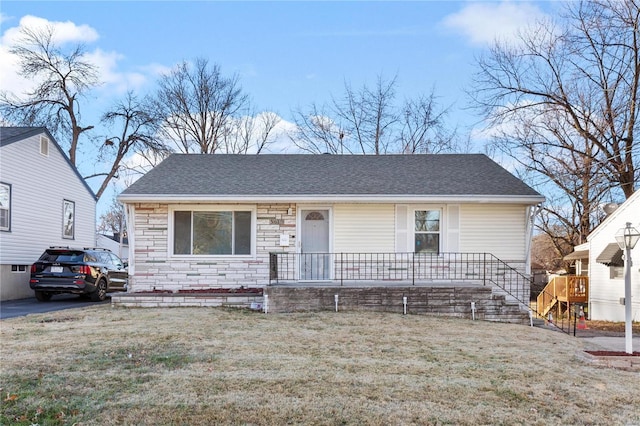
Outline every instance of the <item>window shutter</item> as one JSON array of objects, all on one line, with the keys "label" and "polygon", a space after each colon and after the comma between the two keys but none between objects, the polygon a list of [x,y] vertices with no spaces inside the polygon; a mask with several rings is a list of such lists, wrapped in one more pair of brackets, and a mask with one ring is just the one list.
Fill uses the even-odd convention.
[{"label": "window shutter", "polygon": [[408,209],[406,205],[396,205],[396,241],[395,248],[397,253],[405,252],[409,251],[408,246]]},{"label": "window shutter", "polygon": [[459,245],[460,235],[460,209],[459,205],[449,205],[447,208],[447,237],[446,239],[447,243],[447,247],[444,249],[448,252],[458,252],[460,249]]}]

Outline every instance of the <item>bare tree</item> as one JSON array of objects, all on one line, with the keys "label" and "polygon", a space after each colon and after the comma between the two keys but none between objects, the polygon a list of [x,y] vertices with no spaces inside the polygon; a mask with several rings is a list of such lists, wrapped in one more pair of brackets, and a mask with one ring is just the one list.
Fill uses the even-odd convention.
[{"label": "bare tree", "polygon": [[161,78],[158,91],[155,97],[154,108],[162,119],[162,134],[167,142],[172,141],[181,153],[206,153],[213,154],[219,151],[231,127],[230,121],[238,113],[248,108],[249,100],[247,95],[243,94],[237,74],[230,77],[223,76],[219,66],[215,64],[211,66],[207,59],[199,58],[192,64],[183,62],[168,74]]},{"label": "bare tree", "polygon": [[24,28],[17,44],[10,50],[19,58],[21,75],[36,82],[36,88],[22,97],[5,91],[0,95],[0,108],[5,120],[24,125],[46,127],[60,138],[61,142],[68,141],[68,156],[72,164],[76,165],[79,150],[83,145],[91,144],[97,140],[102,141],[97,148],[99,153],[98,167],[107,168],[84,178],[88,179],[103,177],[96,195],[99,199],[111,181],[117,177],[125,159],[134,152],[151,153],[161,156],[165,155],[167,149],[153,137],[156,129],[154,116],[149,113],[150,109],[144,105],[131,93],[102,116],[102,123],[105,127],[106,136],[88,136],[94,125],[81,125],[81,100],[99,85],[96,66],[85,60],[86,51],[82,45],[77,45],[67,52],[56,44],[54,29],[50,26],[42,30]]},{"label": "bare tree", "polygon": [[344,93],[339,98],[333,97],[329,106],[319,106],[313,103],[307,111],[299,109],[293,113],[296,130],[289,137],[300,148],[306,151],[316,153],[328,152],[337,154],[352,153],[370,154],[434,152],[453,151],[457,148],[454,139],[455,132],[447,133],[444,123],[447,111],[438,109],[433,92],[428,96],[420,96],[414,99],[407,99],[402,106],[398,106],[396,96],[397,76],[389,80],[379,76],[373,89],[365,85],[359,90],[354,89],[349,83],[345,83]]},{"label": "bare tree", "polygon": [[409,99],[405,101],[400,118],[401,129],[398,137],[402,152],[408,154],[454,152],[457,147],[455,139],[456,131],[447,129],[444,124],[448,109],[440,110],[436,103],[434,91],[427,96],[420,96],[415,99]]},{"label": "bare tree", "polygon": [[81,124],[81,116],[80,99],[98,85],[97,71],[94,65],[85,60],[86,51],[82,45],[77,45],[66,51],[55,43],[53,26],[49,26],[43,29],[35,29],[25,28],[21,29],[21,38],[9,51],[18,57],[21,76],[37,83],[35,88],[23,96],[5,91],[0,92],[0,109],[5,120],[27,126],[45,126],[53,133],[60,137],[62,141],[69,141],[68,150],[69,160],[75,165],[81,135],[95,127]]},{"label": "bare tree", "polygon": [[105,176],[96,194],[99,199],[113,178],[117,178],[120,170],[124,167],[124,159],[133,152],[145,153],[151,152],[156,156],[166,156],[169,152],[168,148],[156,139],[157,123],[155,119],[149,112],[148,106],[138,100],[130,91],[124,99],[115,104],[111,111],[106,112],[102,118],[102,122],[113,132],[118,129],[118,133],[113,136],[105,138],[99,149],[99,159],[104,160],[104,164],[111,165],[106,173],[98,173],[84,178],[87,179],[100,176]]},{"label": "bare tree", "polygon": [[[531,261],[540,264],[546,271],[556,271],[562,268],[567,268],[568,266],[566,261],[563,260],[566,253],[572,250],[572,245],[561,239],[551,238],[547,233],[540,233],[533,237],[532,242]],[[559,230],[555,233],[560,234],[562,230]]]},{"label": "bare tree", "polygon": [[316,154],[324,153],[339,154],[352,153],[351,147],[344,145],[344,139],[345,133],[341,126],[330,117],[331,112],[327,113],[324,107],[318,107],[315,103],[310,106],[309,111],[305,112],[299,109],[294,112],[294,116],[295,130],[289,134],[290,140],[297,146],[304,151]]},{"label": "bare tree", "polygon": [[479,59],[472,97],[487,119],[494,133],[494,143],[491,148],[501,151],[522,167],[532,183],[549,195],[553,202],[546,205],[538,225],[540,229],[572,245],[581,243],[598,223],[599,214],[598,207],[603,201],[632,195],[639,180],[638,166],[640,151],[634,138],[638,108],[638,84],[640,80],[640,44],[637,30],[640,23],[640,10],[635,1],[597,0],[568,4],[565,15],[558,22],[541,22],[521,34],[517,44],[496,43],[487,55]]},{"label": "bare tree", "polygon": [[[598,0],[569,3],[566,15],[560,23],[542,22],[521,35],[518,44],[495,44],[488,55],[479,59],[472,97],[493,126],[519,127],[531,122],[544,129],[545,123],[550,123],[549,133],[553,134],[555,127],[562,126],[566,135],[573,133],[571,140],[550,139],[547,143],[567,153],[574,153],[591,157],[594,166],[602,170],[610,188],[621,191],[628,198],[634,191],[639,179],[637,165],[640,154],[635,137],[640,75],[640,43],[637,30],[640,25],[640,9],[635,1]],[[543,145],[537,143],[523,149],[544,149]],[[574,137],[583,140],[583,144],[573,144]],[[520,155],[520,151],[509,149],[514,157]]]},{"label": "bare tree", "polygon": [[124,236],[126,233],[126,223],[124,211],[124,206],[120,203],[114,197],[110,206],[109,209],[100,216],[100,220],[97,231],[110,233],[113,235],[117,235]]},{"label": "bare tree", "polygon": [[224,134],[222,147],[225,153],[243,154],[252,153],[259,154],[273,142],[274,132],[281,119],[276,113],[270,112],[257,113],[251,110],[247,115],[229,120],[228,127]]}]

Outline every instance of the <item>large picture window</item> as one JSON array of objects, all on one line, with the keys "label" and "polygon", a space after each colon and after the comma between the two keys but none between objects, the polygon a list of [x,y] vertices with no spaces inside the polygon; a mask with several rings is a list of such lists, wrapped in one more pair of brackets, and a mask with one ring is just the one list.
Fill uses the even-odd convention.
[{"label": "large picture window", "polygon": [[414,241],[415,253],[439,253],[440,249],[440,217],[441,215],[440,210],[415,210]]},{"label": "large picture window", "polygon": [[252,211],[173,211],[173,254],[178,255],[251,255],[252,230]]},{"label": "large picture window", "polygon": [[11,185],[3,183],[0,183],[0,231],[10,231],[11,207]]}]

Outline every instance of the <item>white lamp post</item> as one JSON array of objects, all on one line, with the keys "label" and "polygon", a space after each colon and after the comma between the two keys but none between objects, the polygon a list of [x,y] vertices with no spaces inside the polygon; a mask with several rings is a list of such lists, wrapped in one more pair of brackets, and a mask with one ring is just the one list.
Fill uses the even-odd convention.
[{"label": "white lamp post", "polygon": [[632,343],[632,311],[631,288],[631,264],[632,266],[631,252],[640,238],[640,234],[628,221],[625,228],[621,228],[617,233],[615,237],[617,243],[622,250],[625,250],[625,257],[624,261],[625,265],[625,352],[629,354],[633,354]]}]

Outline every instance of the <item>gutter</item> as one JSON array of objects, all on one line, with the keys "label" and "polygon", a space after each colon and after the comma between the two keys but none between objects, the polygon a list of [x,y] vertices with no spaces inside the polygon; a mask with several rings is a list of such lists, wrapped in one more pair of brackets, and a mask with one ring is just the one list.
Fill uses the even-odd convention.
[{"label": "gutter", "polygon": [[274,202],[325,203],[329,202],[342,203],[401,203],[405,204],[426,203],[467,203],[490,204],[523,204],[534,206],[544,202],[545,198],[541,195],[521,196],[489,195],[416,195],[412,194],[394,195],[355,195],[351,194],[339,195],[334,194],[276,195],[194,195],[172,194],[121,194],[116,198],[123,203],[149,202],[156,203],[241,203]]}]

